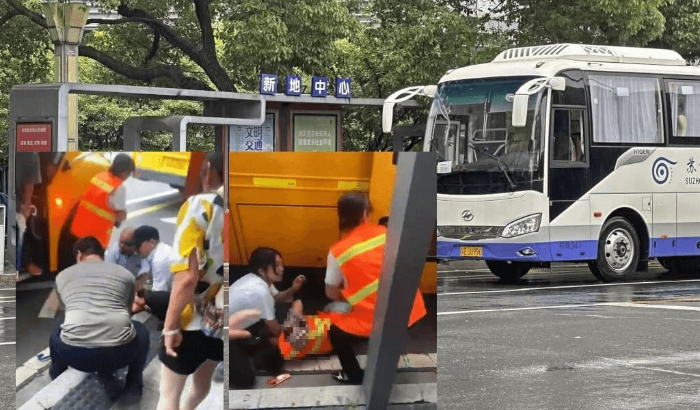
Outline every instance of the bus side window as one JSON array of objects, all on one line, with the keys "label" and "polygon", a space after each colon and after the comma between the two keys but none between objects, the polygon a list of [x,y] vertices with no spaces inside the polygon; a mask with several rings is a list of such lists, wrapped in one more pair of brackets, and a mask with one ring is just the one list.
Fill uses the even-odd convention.
[{"label": "bus side window", "polygon": [[584,122],[584,111],[581,109],[554,109],[554,113],[552,133],[552,160],[562,162],[586,162]]}]

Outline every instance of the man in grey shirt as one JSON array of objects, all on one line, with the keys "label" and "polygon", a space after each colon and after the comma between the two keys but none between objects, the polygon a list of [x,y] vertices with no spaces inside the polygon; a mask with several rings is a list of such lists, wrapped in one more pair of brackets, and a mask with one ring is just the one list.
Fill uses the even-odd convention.
[{"label": "man in grey shirt", "polygon": [[63,323],[50,339],[49,344],[52,361],[49,375],[54,379],[69,367],[83,372],[96,373],[103,379],[111,379],[116,371],[124,367],[129,367],[123,392],[125,401],[134,402],[140,400],[143,386],[143,372],[146,362],[150,343],[148,330],[143,324],[132,320],[130,310],[134,297],[134,275],[121,266],[104,261],[104,249],[95,237],[86,237],[77,241],[73,249],[77,264],[66,269],[59,273],[56,280],[56,290],[65,307],[65,318]]}]

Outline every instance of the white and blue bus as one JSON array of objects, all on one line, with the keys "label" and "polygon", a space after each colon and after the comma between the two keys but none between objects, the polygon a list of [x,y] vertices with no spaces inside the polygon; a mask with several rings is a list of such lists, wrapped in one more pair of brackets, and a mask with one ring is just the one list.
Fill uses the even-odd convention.
[{"label": "white and blue bus", "polygon": [[700,266],[700,67],[689,66],[678,53],[668,50],[565,44],[508,49],[490,63],[470,66],[449,71],[436,86],[415,87],[397,92],[386,101],[382,126],[390,131],[394,105],[419,94],[433,98],[426,129],[424,149],[438,153],[438,193],[437,198],[438,258],[445,260],[468,259],[484,260],[492,273],[505,280],[517,280],[533,268],[547,267],[553,262],[586,262],[595,276],[604,281],[620,280],[635,272],[645,270],[649,260],[656,259],[668,270]]}]

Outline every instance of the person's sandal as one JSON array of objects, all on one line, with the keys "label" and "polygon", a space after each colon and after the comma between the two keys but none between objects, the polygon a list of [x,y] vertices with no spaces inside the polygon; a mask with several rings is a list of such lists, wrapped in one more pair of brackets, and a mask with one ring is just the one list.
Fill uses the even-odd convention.
[{"label": "person's sandal", "polygon": [[340,372],[334,373],[331,375],[333,379],[341,383],[347,384],[356,385],[362,384],[361,381],[352,381],[345,372],[341,371]]}]

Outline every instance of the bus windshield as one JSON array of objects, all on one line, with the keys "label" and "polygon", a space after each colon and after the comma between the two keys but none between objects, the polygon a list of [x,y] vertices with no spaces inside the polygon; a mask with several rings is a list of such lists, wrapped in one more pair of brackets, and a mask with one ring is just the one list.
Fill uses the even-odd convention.
[{"label": "bus windshield", "polygon": [[512,103],[515,92],[532,77],[516,77],[518,78],[466,80],[444,83],[439,86],[428,121],[426,140],[431,151],[438,152],[438,162],[450,163],[447,171],[443,168],[439,176],[438,189],[441,193],[475,194],[530,190],[542,191],[544,136],[545,93],[541,91],[530,97],[526,127],[512,127]]}]

